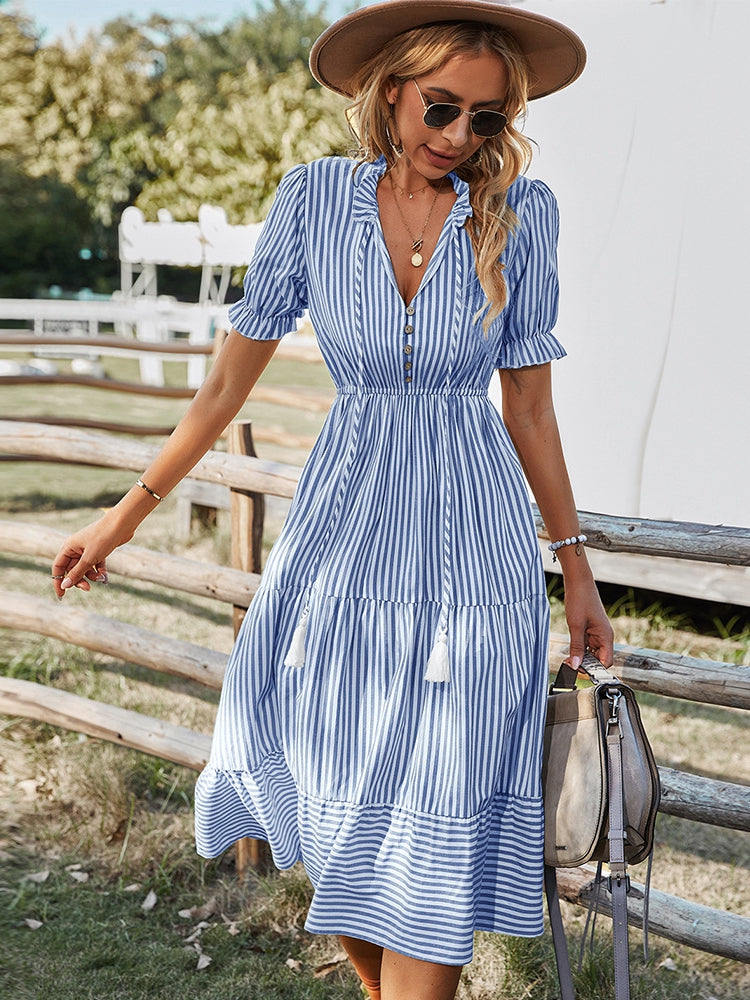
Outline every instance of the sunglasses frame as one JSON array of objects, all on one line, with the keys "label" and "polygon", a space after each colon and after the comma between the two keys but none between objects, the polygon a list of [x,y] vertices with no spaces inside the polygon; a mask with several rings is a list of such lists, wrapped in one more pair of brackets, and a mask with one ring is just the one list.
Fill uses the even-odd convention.
[{"label": "sunglasses frame", "polygon": [[[423,121],[428,128],[443,129],[459,118],[461,114],[466,115],[470,118],[470,125],[473,134],[481,138],[491,138],[501,133],[506,127],[508,123],[508,118],[503,112],[493,111],[489,109],[479,109],[475,111],[466,111],[456,104],[449,102],[436,102],[428,103],[414,77],[412,81],[415,85],[424,108]],[[476,131],[474,123],[475,116],[482,113],[497,116],[503,120],[502,126],[495,132],[484,134]],[[435,107],[440,108],[449,108],[457,112],[445,124],[430,124],[427,120],[428,113]]]}]

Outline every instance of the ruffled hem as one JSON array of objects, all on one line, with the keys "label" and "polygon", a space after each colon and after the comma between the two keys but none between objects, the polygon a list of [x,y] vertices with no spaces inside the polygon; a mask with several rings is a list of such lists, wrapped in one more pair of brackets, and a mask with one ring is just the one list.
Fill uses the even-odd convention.
[{"label": "ruffled hem", "polygon": [[[204,816],[211,816],[210,830],[196,823],[199,854],[213,857],[243,835],[268,840],[276,867],[287,868],[301,859],[315,890],[305,927],[313,933],[353,935],[421,960],[460,965],[471,962],[475,929],[524,936],[537,936],[543,932],[542,891],[543,808],[541,800],[498,794],[480,814],[464,819],[430,815],[391,805],[323,801],[307,795],[294,796],[292,779],[278,758],[257,774],[220,772],[209,767],[200,776],[197,793]],[[281,781],[271,807],[265,808],[262,790],[271,776]]]}]

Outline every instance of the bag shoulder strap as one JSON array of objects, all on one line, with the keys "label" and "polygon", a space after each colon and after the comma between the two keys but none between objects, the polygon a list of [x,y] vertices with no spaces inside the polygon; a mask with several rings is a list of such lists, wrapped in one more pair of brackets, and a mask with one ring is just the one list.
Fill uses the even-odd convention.
[{"label": "bag shoulder strap", "polygon": [[619,702],[622,695],[616,690],[607,693],[610,709],[606,732],[609,791],[609,862],[610,874],[608,887],[612,898],[612,908],[614,952],[615,1000],[630,1000],[627,899],[629,884],[625,854],[625,842],[624,785]]},{"label": "bag shoulder strap", "polygon": [[555,867],[544,864],[544,884],[548,907],[548,912],[553,939],[560,991],[560,1000],[575,1000],[575,994],[565,932],[560,909]]}]

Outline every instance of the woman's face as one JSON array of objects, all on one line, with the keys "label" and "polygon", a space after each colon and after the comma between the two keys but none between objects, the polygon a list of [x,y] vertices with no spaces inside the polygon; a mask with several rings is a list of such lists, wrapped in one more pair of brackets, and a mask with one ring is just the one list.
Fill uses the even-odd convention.
[{"label": "woman's face", "polygon": [[482,109],[502,111],[508,88],[508,74],[504,63],[494,54],[487,52],[476,55],[455,55],[437,70],[416,79],[417,87],[412,80],[400,85],[395,83],[386,91],[387,100],[394,107],[397,135],[404,149],[403,159],[427,179],[435,180],[458,167],[479,149],[486,138],[473,134],[470,116],[462,114],[442,129],[430,128],[423,123],[425,108],[419,91],[427,103],[450,103],[458,105],[463,111],[470,112]]}]

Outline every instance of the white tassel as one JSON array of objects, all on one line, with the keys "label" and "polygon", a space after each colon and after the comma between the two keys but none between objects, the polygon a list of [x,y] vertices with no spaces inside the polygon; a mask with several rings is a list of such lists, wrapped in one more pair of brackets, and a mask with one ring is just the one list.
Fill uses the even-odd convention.
[{"label": "white tassel", "polygon": [[300,668],[304,666],[305,652],[305,644],[308,616],[309,618],[309,608],[305,608],[298,624],[295,629],[290,647],[284,661],[284,666]]},{"label": "white tassel", "polygon": [[425,677],[426,681],[435,683],[444,682],[449,682],[450,678],[449,669],[449,661],[447,637],[447,630],[441,629],[436,642],[429,657]]}]

